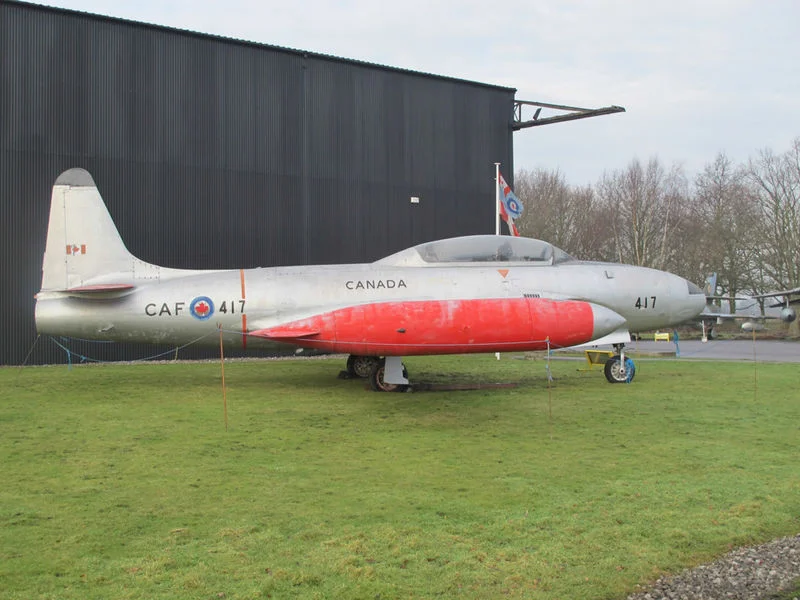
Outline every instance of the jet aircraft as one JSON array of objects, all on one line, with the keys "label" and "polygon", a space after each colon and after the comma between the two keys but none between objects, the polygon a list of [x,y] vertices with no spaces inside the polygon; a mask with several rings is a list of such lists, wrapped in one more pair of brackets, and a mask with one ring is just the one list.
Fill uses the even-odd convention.
[{"label": "jet aircraft", "polygon": [[189,270],[160,267],[133,257],[125,246],[89,172],[75,167],[61,174],[54,183],[40,292],[36,296],[36,322],[39,333],[118,342],[146,342],[181,345],[191,342],[218,344],[220,334],[225,344],[242,348],[278,343],[348,354],[348,373],[367,378],[376,391],[402,391],[409,386],[402,356],[540,350],[587,344],[613,344],[618,353],[605,366],[608,382],[631,382],[636,368],[623,352],[632,332],[668,327],[698,316],[705,308],[705,295],[699,287],[673,274],[643,267],[577,260],[545,241],[509,236],[477,235],[426,242],[368,264],[297,266],[224,270]]},{"label": "jet aircraft", "polygon": [[[717,273],[710,273],[706,279],[704,289],[707,301],[707,306],[701,314],[702,342],[715,338],[714,325],[720,324],[727,319],[738,319],[744,321],[741,326],[744,331],[759,331],[765,329],[764,320],[778,319],[786,323],[793,323],[797,317],[797,313],[793,305],[800,303],[800,287],[747,296],[735,296],[735,297],[716,295],[717,283]],[[736,312],[722,312],[714,301],[727,301],[732,304],[736,301]],[[773,299],[773,303],[766,305],[765,299]]]}]

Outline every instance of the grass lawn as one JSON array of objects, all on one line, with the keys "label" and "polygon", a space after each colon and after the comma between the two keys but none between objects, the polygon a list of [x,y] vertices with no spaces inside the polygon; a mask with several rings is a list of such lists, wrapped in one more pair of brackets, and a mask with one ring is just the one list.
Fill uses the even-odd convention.
[{"label": "grass lawn", "polygon": [[0,369],[0,598],[448,598],[618,598],[662,574],[705,562],[735,546],[800,532],[800,369],[792,365],[744,364],[657,360],[640,361],[633,385],[609,385],[599,370],[578,373],[576,361],[553,361],[553,387],[548,391],[544,361],[480,356],[407,359],[411,380],[436,382],[513,381],[521,385],[512,389],[384,394],[367,391],[363,381],[336,379],[344,359],[231,362],[225,366],[230,427],[224,428],[219,363],[118,365]]}]

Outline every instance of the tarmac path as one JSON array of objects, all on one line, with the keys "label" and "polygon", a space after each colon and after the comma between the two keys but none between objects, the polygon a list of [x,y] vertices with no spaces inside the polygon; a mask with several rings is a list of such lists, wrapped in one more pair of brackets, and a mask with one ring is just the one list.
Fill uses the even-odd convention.
[{"label": "tarmac path", "polygon": [[[764,362],[800,363],[800,342],[767,340],[734,340],[710,340],[705,343],[698,340],[679,340],[679,357],[690,359],[725,360],[751,361]],[[626,345],[626,352],[634,354],[641,353],[665,353],[674,354],[676,350],[675,342],[633,341]]]}]

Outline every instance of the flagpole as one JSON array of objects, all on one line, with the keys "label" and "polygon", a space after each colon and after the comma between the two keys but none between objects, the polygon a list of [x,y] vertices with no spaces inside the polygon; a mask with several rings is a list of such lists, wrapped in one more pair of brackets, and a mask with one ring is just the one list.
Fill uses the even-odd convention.
[{"label": "flagpole", "polygon": [[[496,222],[495,235],[500,235],[500,166],[500,162],[494,163],[496,168],[495,179],[496,184],[495,187],[495,220]],[[495,353],[496,360],[500,361],[500,352]]]},{"label": "flagpole", "polygon": [[493,164],[495,164],[496,169],[495,180],[496,184],[495,189],[496,193],[495,204],[495,214],[496,220],[495,235],[500,235],[500,167],[501,163],[497,162]]}]

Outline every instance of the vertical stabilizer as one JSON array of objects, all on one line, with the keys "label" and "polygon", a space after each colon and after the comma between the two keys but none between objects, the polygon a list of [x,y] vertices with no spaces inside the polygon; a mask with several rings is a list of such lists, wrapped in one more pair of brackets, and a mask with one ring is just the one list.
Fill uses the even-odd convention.
[{"label": "vertical stabilizer", "polygon": [[705,280],[705,284],[703,290],[707,297],[716,296],[717,280],[717,273],[715,272],[708,275]]},{"label": "vertical stabilizer", "polygon": [[90,174],[85,169],[73,168],[61,173],[53,187],[46,247],[43,263],[42,291],[71,289],[85,285],[91,281],[101,281],[107,276],[118,278],[132,277],[135,260],[126,248]]}]

